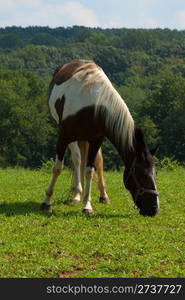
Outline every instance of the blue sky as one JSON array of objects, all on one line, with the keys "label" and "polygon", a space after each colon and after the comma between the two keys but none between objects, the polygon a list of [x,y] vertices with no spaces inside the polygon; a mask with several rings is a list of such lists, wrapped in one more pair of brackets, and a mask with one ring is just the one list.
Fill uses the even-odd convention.
[{"label": "blue sky", "polygon": [[115,28],[127,27],[128,28],[158,28],[185,29],[185,0],[0,0],[0,27],[12,26],[13,25],[25,27],[26,26],[48,26],[52,27],[82,25],[90,27]]}]

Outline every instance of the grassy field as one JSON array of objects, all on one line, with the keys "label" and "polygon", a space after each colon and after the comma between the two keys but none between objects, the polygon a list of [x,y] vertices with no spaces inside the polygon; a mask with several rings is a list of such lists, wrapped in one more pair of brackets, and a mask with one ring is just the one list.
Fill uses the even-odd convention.
[{"label": "grassy field", "polygon": [[157,183],[160,194],[160,203],[161,207],[160,214],[156,217],[152,218],[140,216],[132,201],[128,192],[123,188],[122,179],[122,174],[117,172],[106,172],[105,177],[111,202],[108,206],[98,203],[98,192],[93,182],[93,206],[96,212],[94,215],[87,216],[82,213],[82,204],[74,206],[68,204],[71,175],[66,169],[58,180],[54,199],[53,213],[39,211],[39,206],[50,178],[50,174],[45,171],[33,171],[21,169],[0,169],[0,277],[127,277],[175,277],[185,277],[185,169],[179,167],[174,171],[159,171],[157,179]]}]

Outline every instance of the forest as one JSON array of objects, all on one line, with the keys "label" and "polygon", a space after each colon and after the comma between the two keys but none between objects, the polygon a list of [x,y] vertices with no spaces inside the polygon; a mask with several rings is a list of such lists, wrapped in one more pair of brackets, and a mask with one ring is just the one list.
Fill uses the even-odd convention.
[{"label": "forest", "polygon": [[[12,27],[0,28],[0,167],[15,166],[20,166],[28,168],[37,168],[55,156],[55,147],[58,131],[50,116],[47,104],[47,92],[49,83],[55,68],[70,60],[79,58],[93,60],[100,65],[127,104],[134,118],[137,127],[142,128],[150,148],[160,143],[159,159],[166,157],[173,158],[181,163],[185,163],[185,31],[165,29],[128,29],[124,28],[118,29],[112,29],[90,28],[78,26],[65,28],[33,27],[21,28],[23,27]],[[106,169],[118,169],[122,164],[120,158],[112,145],[106,139],[103,148]]]}]

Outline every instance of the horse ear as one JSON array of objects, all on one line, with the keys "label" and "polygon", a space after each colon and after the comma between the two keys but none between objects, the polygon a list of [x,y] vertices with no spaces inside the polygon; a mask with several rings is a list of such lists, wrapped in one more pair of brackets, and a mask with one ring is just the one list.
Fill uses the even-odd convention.
[{"label": "horse ear", "polygon": [[144,139],[144,135],[141,129],[137,128],[135,128],[135,138],[136,152],[138,159],[143,160],[143,155],[146,145]]},{"label": "horse ear", "polygon": [[137,142],[145,144],[144,143],[144,136],[142,130],[138,128],[135,128],[135,138]]},{"label": "horse ear", "polygon": [[158,152],[160,145],[159,143],[155,148],[151,149],[150,152],[152,156],[156,155],[157,151]]}]

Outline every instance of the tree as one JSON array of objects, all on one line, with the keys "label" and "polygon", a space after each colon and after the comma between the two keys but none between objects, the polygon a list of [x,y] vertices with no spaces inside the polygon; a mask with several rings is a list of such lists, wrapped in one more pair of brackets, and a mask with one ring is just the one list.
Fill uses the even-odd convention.
[{"label": "tree", "polygon": [[5,35],[2,37],[1,36],[0,43],[0,47],[6,49],[13,49],[18,48],[22,46],[22,42],[16,34],[12,33]]},{"label": "tree", "polygon": [[[0,153],[2,165],[21,165],[27,167],[37,167],[49,156],[52,146],[52,139],[54,139],[56,134],[49,121],[49,116],[46,104],[43,105],[43,97],[46,101],[45,90],[37,89],[33,86],[38,86],[39,76],[36,82],[36,74],[27,74],[28,79],[20,72],[12,72],[6,71],[0,73],[0,113],[1,117],[0,122]],[[31,81],[32,86],[30,82],[31,78],[35,79]]]},{"label": "tree", "polygon": [[149,115],[151,119],[157,127],[158,131],[160,128],[160,135],[162,143],[162,147],[163,155],[167,156],[171,156],[175,155],[176,158],[180,160],[185,160],[185,121],[184,117],[185,113],[185,79],[180,75],[174,74],[170,72],[161,73],[152,90],[150,94],[150,98],[145,102],[145,106],[142,112],[143,115]]}]

